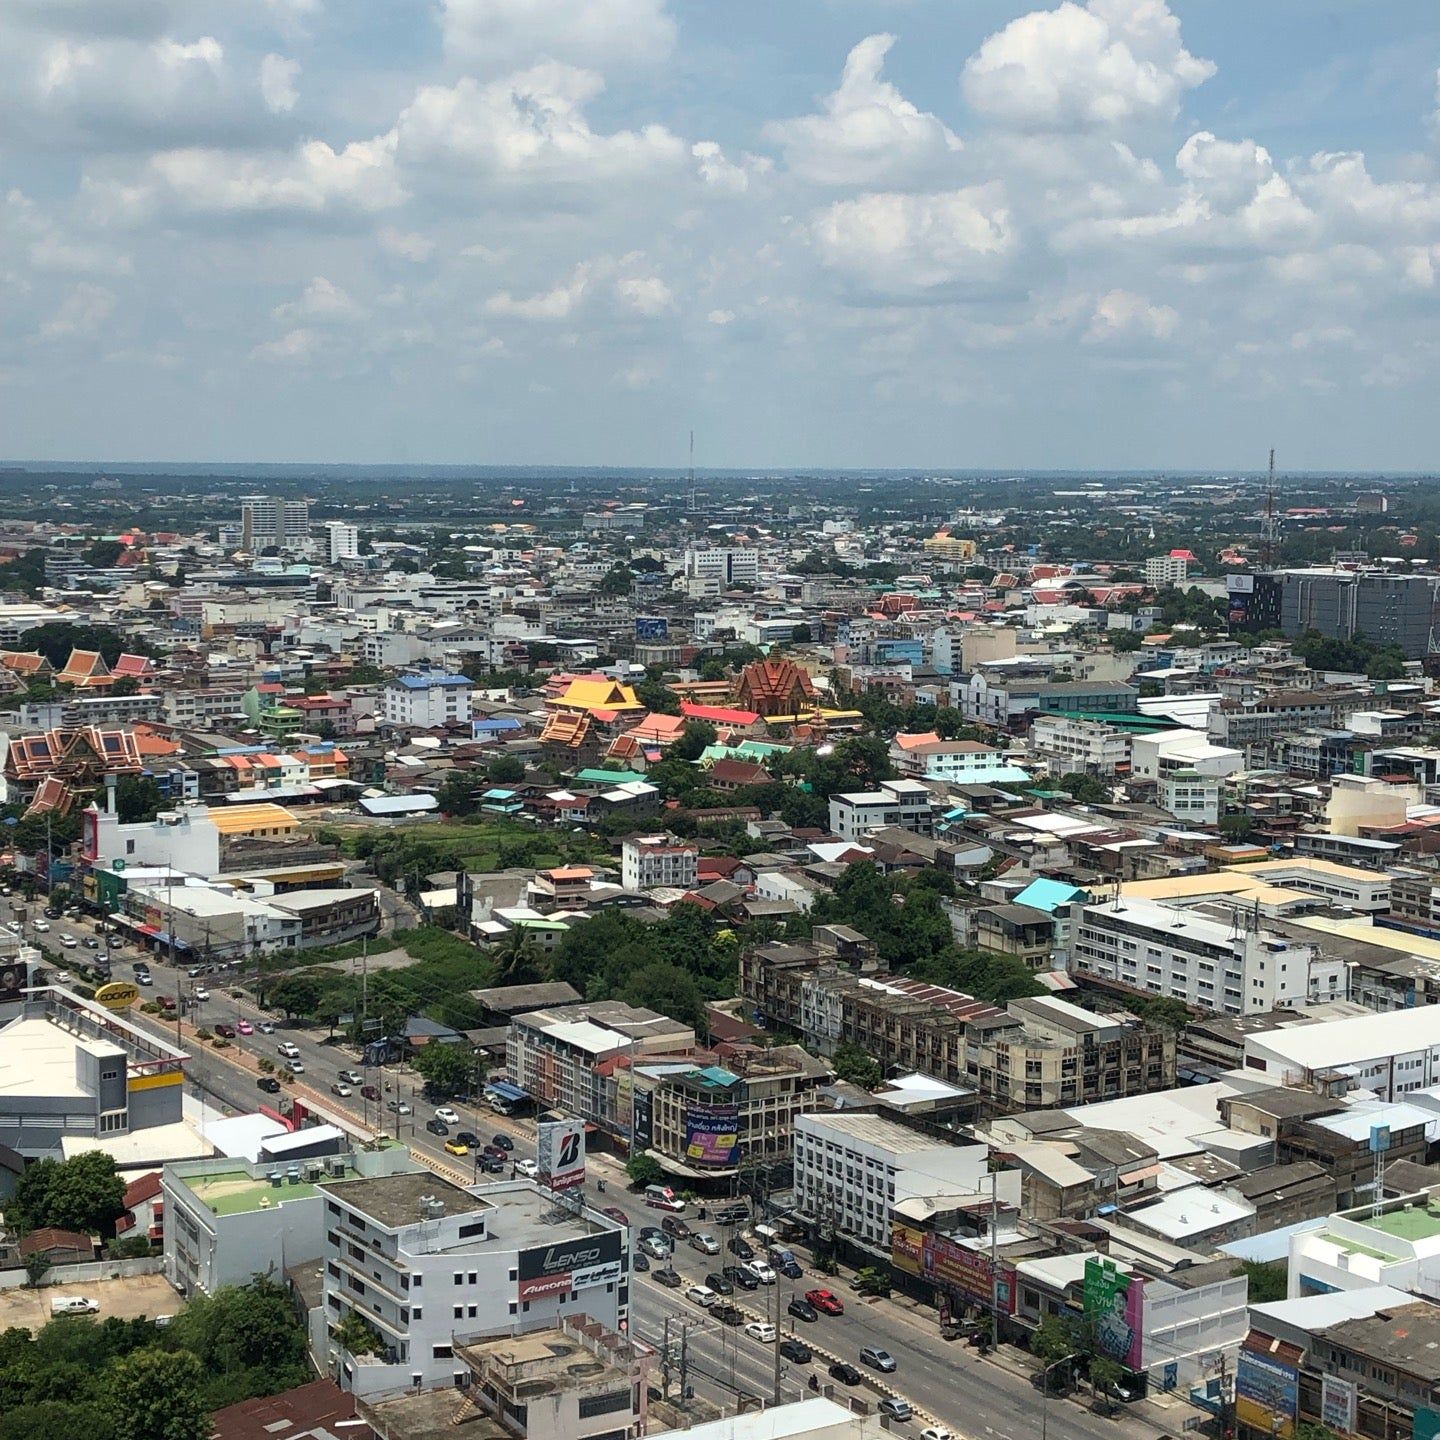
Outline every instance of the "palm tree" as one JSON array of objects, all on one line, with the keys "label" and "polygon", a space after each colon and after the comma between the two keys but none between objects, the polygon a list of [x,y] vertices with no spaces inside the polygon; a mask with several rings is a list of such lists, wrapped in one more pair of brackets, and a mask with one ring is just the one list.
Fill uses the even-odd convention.
[{"label": "palm tree", "polygon": [[544,958],[532,935],[521,925],[511,929],[494,953],[497,967],[495,985],[505,986],[537,983],[545,978]]}]

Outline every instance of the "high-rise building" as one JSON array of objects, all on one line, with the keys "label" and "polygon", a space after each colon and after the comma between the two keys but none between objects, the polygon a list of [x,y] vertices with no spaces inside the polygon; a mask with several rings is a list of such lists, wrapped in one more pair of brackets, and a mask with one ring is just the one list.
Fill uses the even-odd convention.
[{"label": "high-rise building", "polygon": [[1433,575],[1413,575],[1386,571],[1314,567],[1226,577],[1232,628],[1251,630],[1278,628],[1291,638],[1312,630],[1331,638],[1349,640],[1360,634],[1373,643],[1397,645],[1409,659],[1428,655],[1440,605],[1440,584]]},{"label": "high-rise building", "polygon": [[355,525],[340,521],[328,521],[325,526],[328,542],[328,563],[335,564],[345,560],[357,558],[359,553],[358,547],[359,541],[358,529]]},{"label": "high-rise building", "polygon": [[308,502],[303,500],[283,500],[272,496],[253,495],[241,497],[241,546],[252,554],[271,547],[282,549],[297,547],[308,540],[310,526]]}]

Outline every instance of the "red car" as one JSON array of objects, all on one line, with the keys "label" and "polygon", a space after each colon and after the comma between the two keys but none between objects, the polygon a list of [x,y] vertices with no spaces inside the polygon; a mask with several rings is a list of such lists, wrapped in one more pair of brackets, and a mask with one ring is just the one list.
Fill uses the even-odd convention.
[{"label": "red car", "polygon": [[835,1316],[843,1315],[844,1311],[843,1303],[828,1289],[816,1288],[805,1293],[805,1300],[818,1311],[825,1314]]}]

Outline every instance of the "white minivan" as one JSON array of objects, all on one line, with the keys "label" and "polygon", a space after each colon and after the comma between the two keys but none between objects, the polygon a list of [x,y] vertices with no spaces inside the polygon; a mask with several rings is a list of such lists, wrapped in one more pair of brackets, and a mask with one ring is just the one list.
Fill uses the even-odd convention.
[{"label": "white minivan", "polygon": [[661,1209],[678,1214],[686,1209],[685,1202],[677,1196],[671,1187],[657,1184],[646,1186],[644,1197],[647,1206]]}]

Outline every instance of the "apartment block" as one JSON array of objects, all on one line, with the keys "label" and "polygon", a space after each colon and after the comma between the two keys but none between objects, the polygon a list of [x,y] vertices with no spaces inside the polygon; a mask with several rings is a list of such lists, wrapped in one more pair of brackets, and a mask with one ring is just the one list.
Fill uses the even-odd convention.
[{"label": "apartment block", "polygon": [[697,845],[666,835],[657,835],[624,841],[622,847],[622,886],[626,891],[637,892],[660,888],[691,890],[697,884],[699,851]]},{"label": "apartment block", "polygon": [[1098,778],[1109,778],[1131,762],[1131,737],[1125,732],[1102,722],[1081,720],[1052,715],[1040,715],[1033,721],[1028,738],[1029,747],[1037,757],[1045,762],[1053,774],[1082,773]]},{"label": "apartment block", "polygon": [[933,799],[930,789],[919,780],[886,780],[874,791],[833,794],[829,802],[829,821],[831,831],[842,839],[862,843],[872,831],[892,826],[920,835],[933,834]]}]

